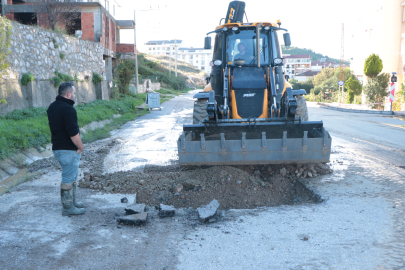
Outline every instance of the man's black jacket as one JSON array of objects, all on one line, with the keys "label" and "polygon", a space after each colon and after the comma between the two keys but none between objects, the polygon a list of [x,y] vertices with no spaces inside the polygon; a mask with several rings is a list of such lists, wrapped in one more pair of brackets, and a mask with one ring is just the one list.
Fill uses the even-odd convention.
[{"label": "man's black jacket", "polygon": [[52,150],[76,150],[78,149],[74,143],[72,142],[71,138],[79,133],[79,129],[76,110],[73,106],[75,102],[72,100],[65,98],[61,96],[57,96],[55,101],[51,103],[47,111],[50,129],[52,135],[51,140],[53,145]]}]

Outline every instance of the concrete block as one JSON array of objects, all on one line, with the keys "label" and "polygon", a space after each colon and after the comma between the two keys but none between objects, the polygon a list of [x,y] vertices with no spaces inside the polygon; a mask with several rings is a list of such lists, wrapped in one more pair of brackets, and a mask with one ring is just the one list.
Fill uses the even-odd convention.
[{"label": "concrete block", "polygon": [[4,171],[1,169],[0,170],[0,181],[1,181],[9,177],[9,174],[8,174]]},{"label": "concrete block", "polygon": [[208,205],[201,207],[197,209],[198,213],[198,216],[200,221],[205,223],[209,221],[212,217],[214,217],[220,204],[219,204],[217,200],[212,200]]},{"label": "concrete block", "polygon": [[10,175],[12,175],[16,174],[19,170],[17,167],[17,166],[13,161],[9,159],[6,159],[0,162],[0,169],[1,169]]},{"label": "concrete block", "polygon": [[169,206],[161,204],[159,206],[159,217],[163,218],[166,217],[173,217],[175,214],[175,208],[173,206]]},{"label": "concrete block", "polygon": [[122,217],[117,220],[118,223],[126,225],[139,226],[141,226],[146,225],[147,217],[148,214],[146,212],[142,212],[144,213],[130,215]]},{"label": "concrete block", "polygon": [[126,215],[131,215],[141,213],[143,213],[145,210],[146,205],[144,204],[135,204],[137,205],[127,207],[126,209],[125,207]]}]

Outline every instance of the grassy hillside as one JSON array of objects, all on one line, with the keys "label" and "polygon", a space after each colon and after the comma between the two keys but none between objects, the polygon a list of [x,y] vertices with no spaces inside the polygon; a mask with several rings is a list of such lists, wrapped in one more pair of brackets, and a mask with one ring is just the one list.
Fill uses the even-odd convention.
[{"label": "grassy hillside", "polygon": [[[296,55],[309,54],[311,57],[312,61],[316,61],[321,59],[322,58],[326,58],[335,63],[338,64],[340,63],[340,59],[332,58],[329,57],[325,55],[318,53],[315,52],[310,49],[293,47],[294,46],[286,47],[282,45],[282,53],[285,54],[291,54]],[[347,61],[343,62],[347,65],[349,64],[349,61]]]},{"label": "grassy hillside", "polygon": [[[178,73],[187,77],[189,76],[196,77],[200,77],[204,78],[206,76],[204,71],[201,70],[186,62],[178,60],[177,63],[177,69]],[[145,55],[146,60],[147,60],[160,63],[161,66],[168,71],[169,69],[169,56],[161,55]],[[175,58],[171,56],[171,66],[172,74],[174,74],[175,66],[174,68]]]}]

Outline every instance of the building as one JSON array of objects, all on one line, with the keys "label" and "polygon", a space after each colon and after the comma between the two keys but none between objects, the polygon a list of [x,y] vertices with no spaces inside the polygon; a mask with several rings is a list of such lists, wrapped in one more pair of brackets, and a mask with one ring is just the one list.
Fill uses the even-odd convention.
[{"label": "building", "polygon": [[169,55],[171,51],[172,54],[176,53],[175,52],[175,48],[181,46],[183,41],[181,40],[154,40],[146,42],[144,47],[145,53],[152,55]]},{"label": "building", "polygon": [[310,78],[312,78],[319,73],[320,73],[320,70],[314,70],[316,71],[310,70],[306,70],[308,71],[305,71],[301,73],[299,73],[295,75],[294,79],[298,81],[305,81]]},{"label": "building", "polygon": [[373,53],[379,55],[383,62],[383,68],[382,72],[389,73],[396,72],[398,76],[398,86],[404,80],[405,62],[405,0],[373,0],[365,6],[363,11],[359,13],[357,22],[352,25],[344,25],[348,29],[349,37],[348,43],[353,55],[353,61],[350,65],[356,76],[364,75],[364,83],[366,83],[366,78],[363,72],[365,60]]},{"label": "building", "polygon": [[285,75],[289,75],[289,78],[294,78],[297,73],[301,73],[305,71],[310,69],[311,65],[311,59],[310,55],[291,55],[285,54],[283,55],[284,61],[284,69]]},{"label": "building", "polygon": [[211,67],[210,63],[212,59],[213,50],[211,49],[207,50],[203,48],[182,47],[183,41],[181,40],[152,40],[145,43],[145,53],[152,55],[170,55],[175,58],[176,52],[176,46],[177,48],[177,59],[181,61],[189,63],[195,67],[204,71],[208,74],[211,72]]},{"label": "building", "polygon": [[184,48],[182,47],[178,49],[178,53],[177,58],[182,61],[186,62],[204,71],[208,74],[212,73],[211,72],[211,63],[213,54],[213,50],[211,49],[207,50],[203,48]]},{"label": "building", "polygon": [[338,67],[341,65],[331,61],[326,58],[321,58],[320,60],[314,61],[311,64],[311,70],[315,71],[315,70],[319,71],[323,68],[333,68]]},{"label": "building", "polygon": [[[72,25],[64,25],[61,23],[57,24],[58,29],[62,30],[81,39],[99,43],[103,48],[103,58],[105,65],[105,74],[101,74],[108,82],[112,82],[113,78],[113,67],[118,54],[123,54],[127,58],[133,58],[134,54],[134,44],[120,44],[120,29],[134,29],[134,22],[130,20],[116,20],[115,13],[119,5],[116,0],[83,0],[77,2],[77,15]],[[49,23],[47,19],[48,16],[45,11],[44,5],[39,4],[37,0],[1,0],[2,6],[2,15],[13,21],[28,25],[36,25],[42,28],[49,29]]]}]

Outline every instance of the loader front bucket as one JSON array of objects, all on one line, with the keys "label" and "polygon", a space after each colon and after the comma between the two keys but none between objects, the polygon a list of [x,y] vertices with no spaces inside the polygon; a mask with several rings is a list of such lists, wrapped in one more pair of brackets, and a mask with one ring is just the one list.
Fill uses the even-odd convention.
[{"label": "loader front bucket", "polygon": [[253,125],[250,123],[232,123],[212,125],[187,125],[183,126],[183,131],[178,140],[178,147],[179,161],[180,165],[233,165],[268,164],[303,163],[329,162],[331,149],[331,143],[332,139],[329,134],[323,127],[323,121],[299,122],[274,122],[256,123]]}]

